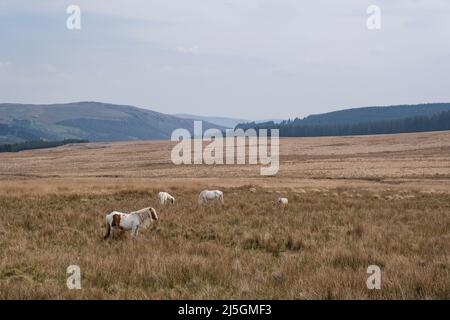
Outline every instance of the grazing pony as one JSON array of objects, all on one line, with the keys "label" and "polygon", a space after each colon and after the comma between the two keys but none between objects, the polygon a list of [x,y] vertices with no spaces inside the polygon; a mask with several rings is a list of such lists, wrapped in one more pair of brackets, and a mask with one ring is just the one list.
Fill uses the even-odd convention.
[{"label": "grazing pony", "polygon": [[198,201],[200,205],[209,201],[220,201],[222,204],[223,202],[223,192],[218,190],[211,190],[213,191],[208,190],[204,190],[199,194]]},{"label": "grazing pony", "polygon": [[281,205],[287,205],[288,203],[288,199],[286,198],[278,198],[277,203]]},{"label": "grazing pony", "polygon": [[111,212],[110,214],[106,215],[106,226],[107,232],[104,238],[112,237],[113,228],[118,228],[127,231],[131,230],[132,236],[137,236],[140,227],[147,228],[153,221],[157,221],[158,217],[154,208],[149,207],[138,211],[132,212],[128,214],[115,211]]},{"label": "grazing pony", "polygon": [[164,204],[169,203],[169,202],[173,204],[175,202],[175,198],[168,193],[166,192],[159,192],[158,195],[158,197],[160,201],[160,203],[164,205]]}]

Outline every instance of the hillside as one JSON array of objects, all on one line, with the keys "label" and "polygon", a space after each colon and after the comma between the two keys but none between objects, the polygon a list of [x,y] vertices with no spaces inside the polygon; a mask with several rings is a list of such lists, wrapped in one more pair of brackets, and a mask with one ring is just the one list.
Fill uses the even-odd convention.
[{"label": "hillside", "polygon": [[280,136],[287,137],[343,136],[348,135],[364,135],[405,133],[450,130],[450,104],[423,104],[425,105],[378,107],[371,107],[355,109],[350,109],[323,114],[309,116],[303,119],[287,120],[280,123],[269,122],[263,123],[245,123],[237,125],[240,128],[247,129],[251,128],[260,129],[280,129]]},{"label": "hillside", "polygon": [[[95,102],[78,102],[74,103],[45,105],[15,104],[0,104],[0,143],[14,143],[40,139],[49,140],[82,139],[92,141],[117,141],[169,139],[173,130],[183,128],[193,131],[193,121],[153,111],[132,106],[110,104]],[[203,129],[213,128],[224,129],[217,125],[204,122]]]},{"label": "hillside", "polygon": [[429,104],[407,105],[367,107],[346,109],[322,114],[311,115],[302,119],[298,119],[294,120],[299,124],[306,125],[331,125],[354,124],[358,123],[382,121],[396,120],[404,118],[412,118],[418,116],[429,116],[446,111],[450,111],[450,103],[433,103]]}]

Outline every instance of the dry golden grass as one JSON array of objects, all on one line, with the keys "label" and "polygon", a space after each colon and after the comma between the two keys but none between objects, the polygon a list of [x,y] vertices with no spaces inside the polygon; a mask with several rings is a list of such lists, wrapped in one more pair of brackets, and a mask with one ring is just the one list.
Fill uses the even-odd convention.
[{"label": "dry golden grass", "polygon": [[[223,298],[314,299],[404,299],[450,298],[450,132],[420,134],[387,136],[299,139],[282,139],[280,173],[275,177],[260,177],[258,166],[175,166],[170,163],[171,144],[166,142],[92,144],[0,155],[0,299],[60,298],[129,299]],[[105,214],[113,210],[130,211],[153,205],[160,215],[160,222],[134,239],[127,234],[103,242]],[[224,190],[226,204],[198,207],[197,193],[208,186]],[[82,273],[82,290],[68,290],[66,286],[66,268],[73,264],[79,265]],[[382,272],[382,290],[368,290],[366,268],[372,264],[380,265]],[[157,204],[156,193],[163,189],[178,198],[174,205],[163,207]],[[289,205],[282,209],[274,203],[279,196],[289,197]],[[257,193],[249,192],[255,186]]]}]

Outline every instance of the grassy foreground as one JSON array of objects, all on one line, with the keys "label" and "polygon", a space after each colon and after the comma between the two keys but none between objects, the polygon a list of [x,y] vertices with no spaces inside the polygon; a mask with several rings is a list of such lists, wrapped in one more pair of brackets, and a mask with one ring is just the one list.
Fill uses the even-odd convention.
[{"label": "grassy foreground", "polygon": [[[185,184],[167,190],[177,198],[176,204],[164,207],[156,205],[156,190],[150,188],[128,191],[111,191],[100,194],[82,192],[78,193],[12,194],[1,193],[0,201],[0,299],[94,298],[179,299],[247,298],[288,299],[405,299],[450,298],[449,250],[450,246],[450,197],[448,193],[399,192],[344,188],[324,189],[276,189],[257,187],[257,193],[250,193],[250,186],[223,188],[226,204],[198,207],[197,190]],[[153,205],[161,218],[158,224],[144,231],[135,240],[127,234],[118,234],[114,240],[103,241],[105,214],[113,210],[130,211]],[[82,276],[82,290],[68,290],[66,286],[66,267],[80,265]],[[382,271],[382,290],[367,290],[367,267],[373,264],[380,266]],[[289,196],[290,204],[283,209],[274,202],[280,196]]]}]

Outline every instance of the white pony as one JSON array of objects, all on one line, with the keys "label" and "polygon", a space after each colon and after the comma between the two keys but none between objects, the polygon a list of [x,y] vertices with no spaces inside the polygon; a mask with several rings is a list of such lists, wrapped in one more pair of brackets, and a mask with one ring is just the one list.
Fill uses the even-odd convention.
[{"label": "white pony", "polygon": [[199,194],[198,201],[200,205],[209,201],[220,201],[222,204],[223,202],[223,192],[218,190],[211,190],[213,191],[208,190],[204,190]]},{"label": "white pony", "polygon": [[160,201],[160,203],[164,205],[164,204],[169,203],[169,202],[173,204],[175,202],[175,198],[168,193],[166,192],[159,192],[158,195],[158,197]]},{"label": "white pony", "polygon": [[288,203],[288,199],[286,198],[278,198],[277,203],[281,205],[287,205]]},{"label": "white pony", "polygon": [[147,228],[153,221],[157,221],[158,217],[154,208],[149,207],[138,211],[132,212],[128,214],[115,211],[111,212],[110,214],[106,215],[106,226],[107,232],[104,238],[112,237],[112,228],[118,228],[126,231],[131,230],[132,236],[137,236],[139,228]]}]

